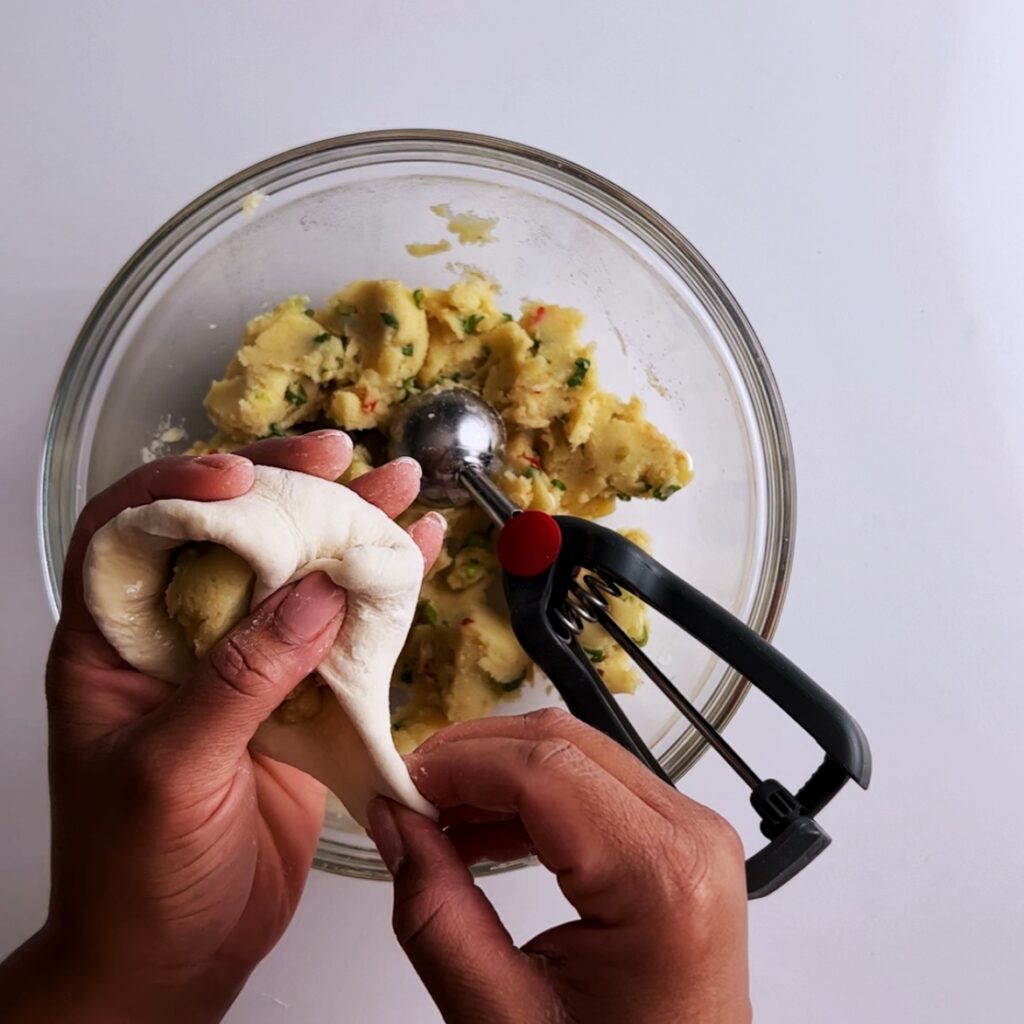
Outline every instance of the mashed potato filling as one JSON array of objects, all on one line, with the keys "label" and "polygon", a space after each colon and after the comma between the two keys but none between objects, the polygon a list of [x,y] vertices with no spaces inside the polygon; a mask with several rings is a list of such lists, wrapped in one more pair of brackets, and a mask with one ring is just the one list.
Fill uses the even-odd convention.
[{"label": "mashed potato filling", "polygon": [[[597,518],[612,512],[619,500],[668,498],[692,479],[691,459],[645,419],[640,399],[625,401],[601,388],[593,347],[583,340],[584,316],[576,309],[528,301],[516,316],[500,308],[493,285],[474,277],[444,289],[410,288],[397,281],[356,281],[315,309],[300,295],[251,320],[223,378],[212,383],[204,404],[217,433],[194,452],[226,451],[257,439],[331,424],[352,433],[356,444],[354,462],[340,482],[347,482],[386,460],[384,436],[395,408],[419,391],[446,382],[466,386],[486,398],[502,415],[509,436],[504,469],[496,482],[519,506]],[[482,716],[533,680],[533,668],[511,631],[500,590],[494,548],[497,532],[478,508],[447,510],[448,530],[444,551],[424,582],[417,618],[395,670],[393,731],[399,749],[407,752],[444,724]],[[243,614],[243,573],[215,549],[181,555],[167,597],[168,607],[198,650],[207,648]],[[601,631],[588,625],[580,641],[612,692],[632,692],[639,679],[627,655]],[[629,595],[612,601],[615,618],[638,643],[648,640],[647,610],[639,600]],[[627,536],[647,548],[646,535],[627,531]],[[423,511],[415,507],[406,516],[409,521]]]}]

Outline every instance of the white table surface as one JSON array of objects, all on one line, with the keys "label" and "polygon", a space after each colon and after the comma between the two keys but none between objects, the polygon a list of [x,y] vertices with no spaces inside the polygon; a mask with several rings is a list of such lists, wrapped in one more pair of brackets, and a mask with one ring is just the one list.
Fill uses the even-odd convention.
[{"label": "white table surface", "polygon": [[[836,844],[811,870],[751,911],[752,982],[758,1022],[964,1022],[1020,1019],[1018,923],[1024,906],[1019,735],[1024,689],[1011,649],[1022,630],[1024,358],[1020,329],[1024,283],[1024,147],[1021,143],[1022,7],[997,2],[588,2],[448,3],[98,2],[84,4],[13,1],[0,10],[0,204],[0,357],[4,371],[0,624],[4,657],[0,757],[0,954],[40,924],[46,900],[48,835],[42,673],[50,626],[36,544],[35,497],[44,419],[60,368],[83,317],[120,262],[166,217],[213,182],[260,157],[320,137],[376,127],[429,126],[473,129],[536,144],[588,165],[645,198],[690,237],[727,281],[755,325],[777,374],[792,427],[800,483],[796,568],[777,641],[858,715],[873,742],[877,775],[868,795],[849,790],[822,817]],[[388,887],[314,874],[289,934],[257,972],[229,1016],[232,1022],[437,1020],[436,1014],[390,936]],[[747,701],[729,735],[753,762],[793,779],[808,765],[785,722],[761,701]],[[561,919],[566,909],[549,878],[537,868],[486,885],[518,940]],[[684,781],[687,791],[745,820],[741,794],[709,757]]]}]

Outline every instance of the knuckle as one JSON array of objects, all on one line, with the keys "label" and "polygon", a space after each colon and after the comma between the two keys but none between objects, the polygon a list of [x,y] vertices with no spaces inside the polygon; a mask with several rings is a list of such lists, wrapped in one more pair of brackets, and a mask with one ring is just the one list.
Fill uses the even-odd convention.
[{"label": "knuckle", "polygon": [[556,707],[547,707],[524,715],[529,731],[538,736],[566,736],[571,731],[573,724],[578,721],[564,709]]},{"label": "knuckle", "polygon": [[707,808],[702,808],[684,823],[677,826],[677,834],[673,844],[677,850],[686,850],[685,855],[677,855],[672,859],[673,869],[663,876],[672,902],[684,903],[696,912],[695,920],[700,919],[701,911],[714,916],[721,905],[722,897],[745,879],[743,846],[738,834],[724,818]]},{"label": "knuckle", "polygon": [[249,644],[236,635],[230,635],[210,653],[210,668],[217,680],[223,685],[246,698],[256,696],[275,685],[276,674],[274,659],[263,652],[255,645]]},{"label": "knuckle", "polygon": [[568,739],[560,738],[550,738],[537,741],[530,746],[525,756],[526,763],[525,767],[529,771],[545,771],[571,765],[576,766],[585,760],[585,754]]},{"label": "knuckle", "polygon": [[237,679],[246,673],[247,666],[246,655],[239,639],[235,635],[230,635],[219,644],[214,647],[209,656],[209,664],[214,673],[224,681]]},{"label": "knuckle", "polygon": [[393,927],[396,937],[403,949],[412,954],[421,946],[429,944],[437,931],[450,904],[451,895],[439,888],[423,883],[413,882],[409,888],[398,895],[402,880],[400,872],[397,880],[396,895],[393,913]]},{"label": "knuckle", "polygon": [[707,810],[702,821],[702,829],[707,843],[718,861],[743,862],[745,855],[741,839],[733,826],[725,819],[713,811]]}]

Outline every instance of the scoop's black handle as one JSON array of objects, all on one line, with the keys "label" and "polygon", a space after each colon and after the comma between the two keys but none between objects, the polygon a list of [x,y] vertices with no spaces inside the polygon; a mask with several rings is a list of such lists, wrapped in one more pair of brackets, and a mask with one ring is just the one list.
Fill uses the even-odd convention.
[{"label": "scoop's black handle", "polygon": [[[870,780],[871,762],[869,743],[860,727],[848,712],[813,680],[750,627],[655,560],[652,556],[614,531],[575,517],[557,517],[563,538],[563,556],[584,568],[593,568],[665,615],[743,675],[749,682],[763,692],[819,743],[828,759],[808,782],[810,805],[801,801],[811,815],[825,805],[849,777],[866,789]],[[829,763],[842,769],[842,782]]]},{"label": "scoop's black handle", "polygon": [[752,899],[766,895],[788,881],[829,844],[830,839],[813,818],[851,778],[866,789],[871,775],[870,747],[860,726],[831,696],[747,625],[663,566],[641,549],[610,529],[574,517],[556,517],[562,533],[562,549],[555,564],[540,576],[527,579],[504,577],[514,631],[528,654],[548,673],[572,712],[637,754],[662,778],[666,776],[619,709],[578,645],[561,639],[551,623],[552,610],[564,607],[570,584],[579,569],[589,569],[640,597],[714,652],[768,696],[815,739],[825,752],[824,761],[794,796],[774,779],[762,782],[752,790],[751,799],[770,844],[747,860],[748,893]]}]

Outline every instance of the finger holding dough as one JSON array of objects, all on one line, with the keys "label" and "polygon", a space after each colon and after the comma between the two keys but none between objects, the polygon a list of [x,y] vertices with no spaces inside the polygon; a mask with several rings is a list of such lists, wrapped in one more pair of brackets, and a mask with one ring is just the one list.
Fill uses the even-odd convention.
[{"label": "finger holding dough", "polygon": [[238,759],[261,724],[286,695],[324,659],[338,635],[346,605],[346,594],[318,571],[277,591],[218,643],[189,680],[181,685],[155,716],[152,725],[157,742],[189,751],[183,762],[206,775],[236,772]]},{"label": "finger holding dough", "polygon": [[345,472],[352,460],[353,444],[348,435],[342,431],[325,429],[298,436],[264,439],[236,450],[235,454],[246,456],[255,464],[275,467],[304,473],[328,480],[335,480]]},{"label": "finger holding dough", "polygon": [[408,529],[409,534],[419,548],[424,558],[424,574],[430,571],[441,550],[447,526],[447,522],[442,514],[432,510],[411,524]]},{"label": "finger holding dough", "polygon": [[365,500],[379,508],[392,519],[407,509],[419,494],[422,471],[418,463],[410,457],[400,457],[364,474],[346,486]]},{"label": "finger holding dough", "polygon": [[[198,658],[204,657],[249,610],[253,591],[254,573],[247,563],[224,546],[208,545],[187,545],[176,553],[172,560],[172,578],[166,593],[167,611],[181,625]],[[236,450],[235,454],[249,458],[254,464],[299,472],[333,482],[346,471],[352,459],[353,445],[348,435],[336,429],[325,429],[298,436],[264,439]]]},{"label": "finger holding dough", "polygon": [[216,659],[238,655],[234,669],[247,672],[274,701],[251,703],[265,718],[298,681],[315,668],[336,699],[323,699],[325,712],[307,724],[268,723],[256,736],[254,748],[317,776],[334,790],[357,820],[362,820],[366,805],[376,795],[386,795],[426,815],[434,812],[412,783],[390,736],[389,680],[414,614],[426,558],[436,557],[441,531],[440,519],[425,517],[412,537],[385,514],[418,488],[419,472],[414,463],[399,463],[377,478],[376,498],[386,507],[374,507],[352,490],[321,478],[267,466],[256,466],[252,487],[239,497],[212,503],[169,500],[122,512],[93,537],[86,565],[86,598],[104,635],[131,665],[160,679],[187,685],[197,672],[197,659],[167,607],[168,573],[174,552],[189,543],[224,546],[252,568],[255,578],[252,600],[257,603],[287,585],[322,570],[344,592],[345,613],[328,653],[295,679],[291,672],[282,686],[261,684],[273,676],[273,660],[232,642],[212,659],[218,678],[230,680],[230,673]]}]

